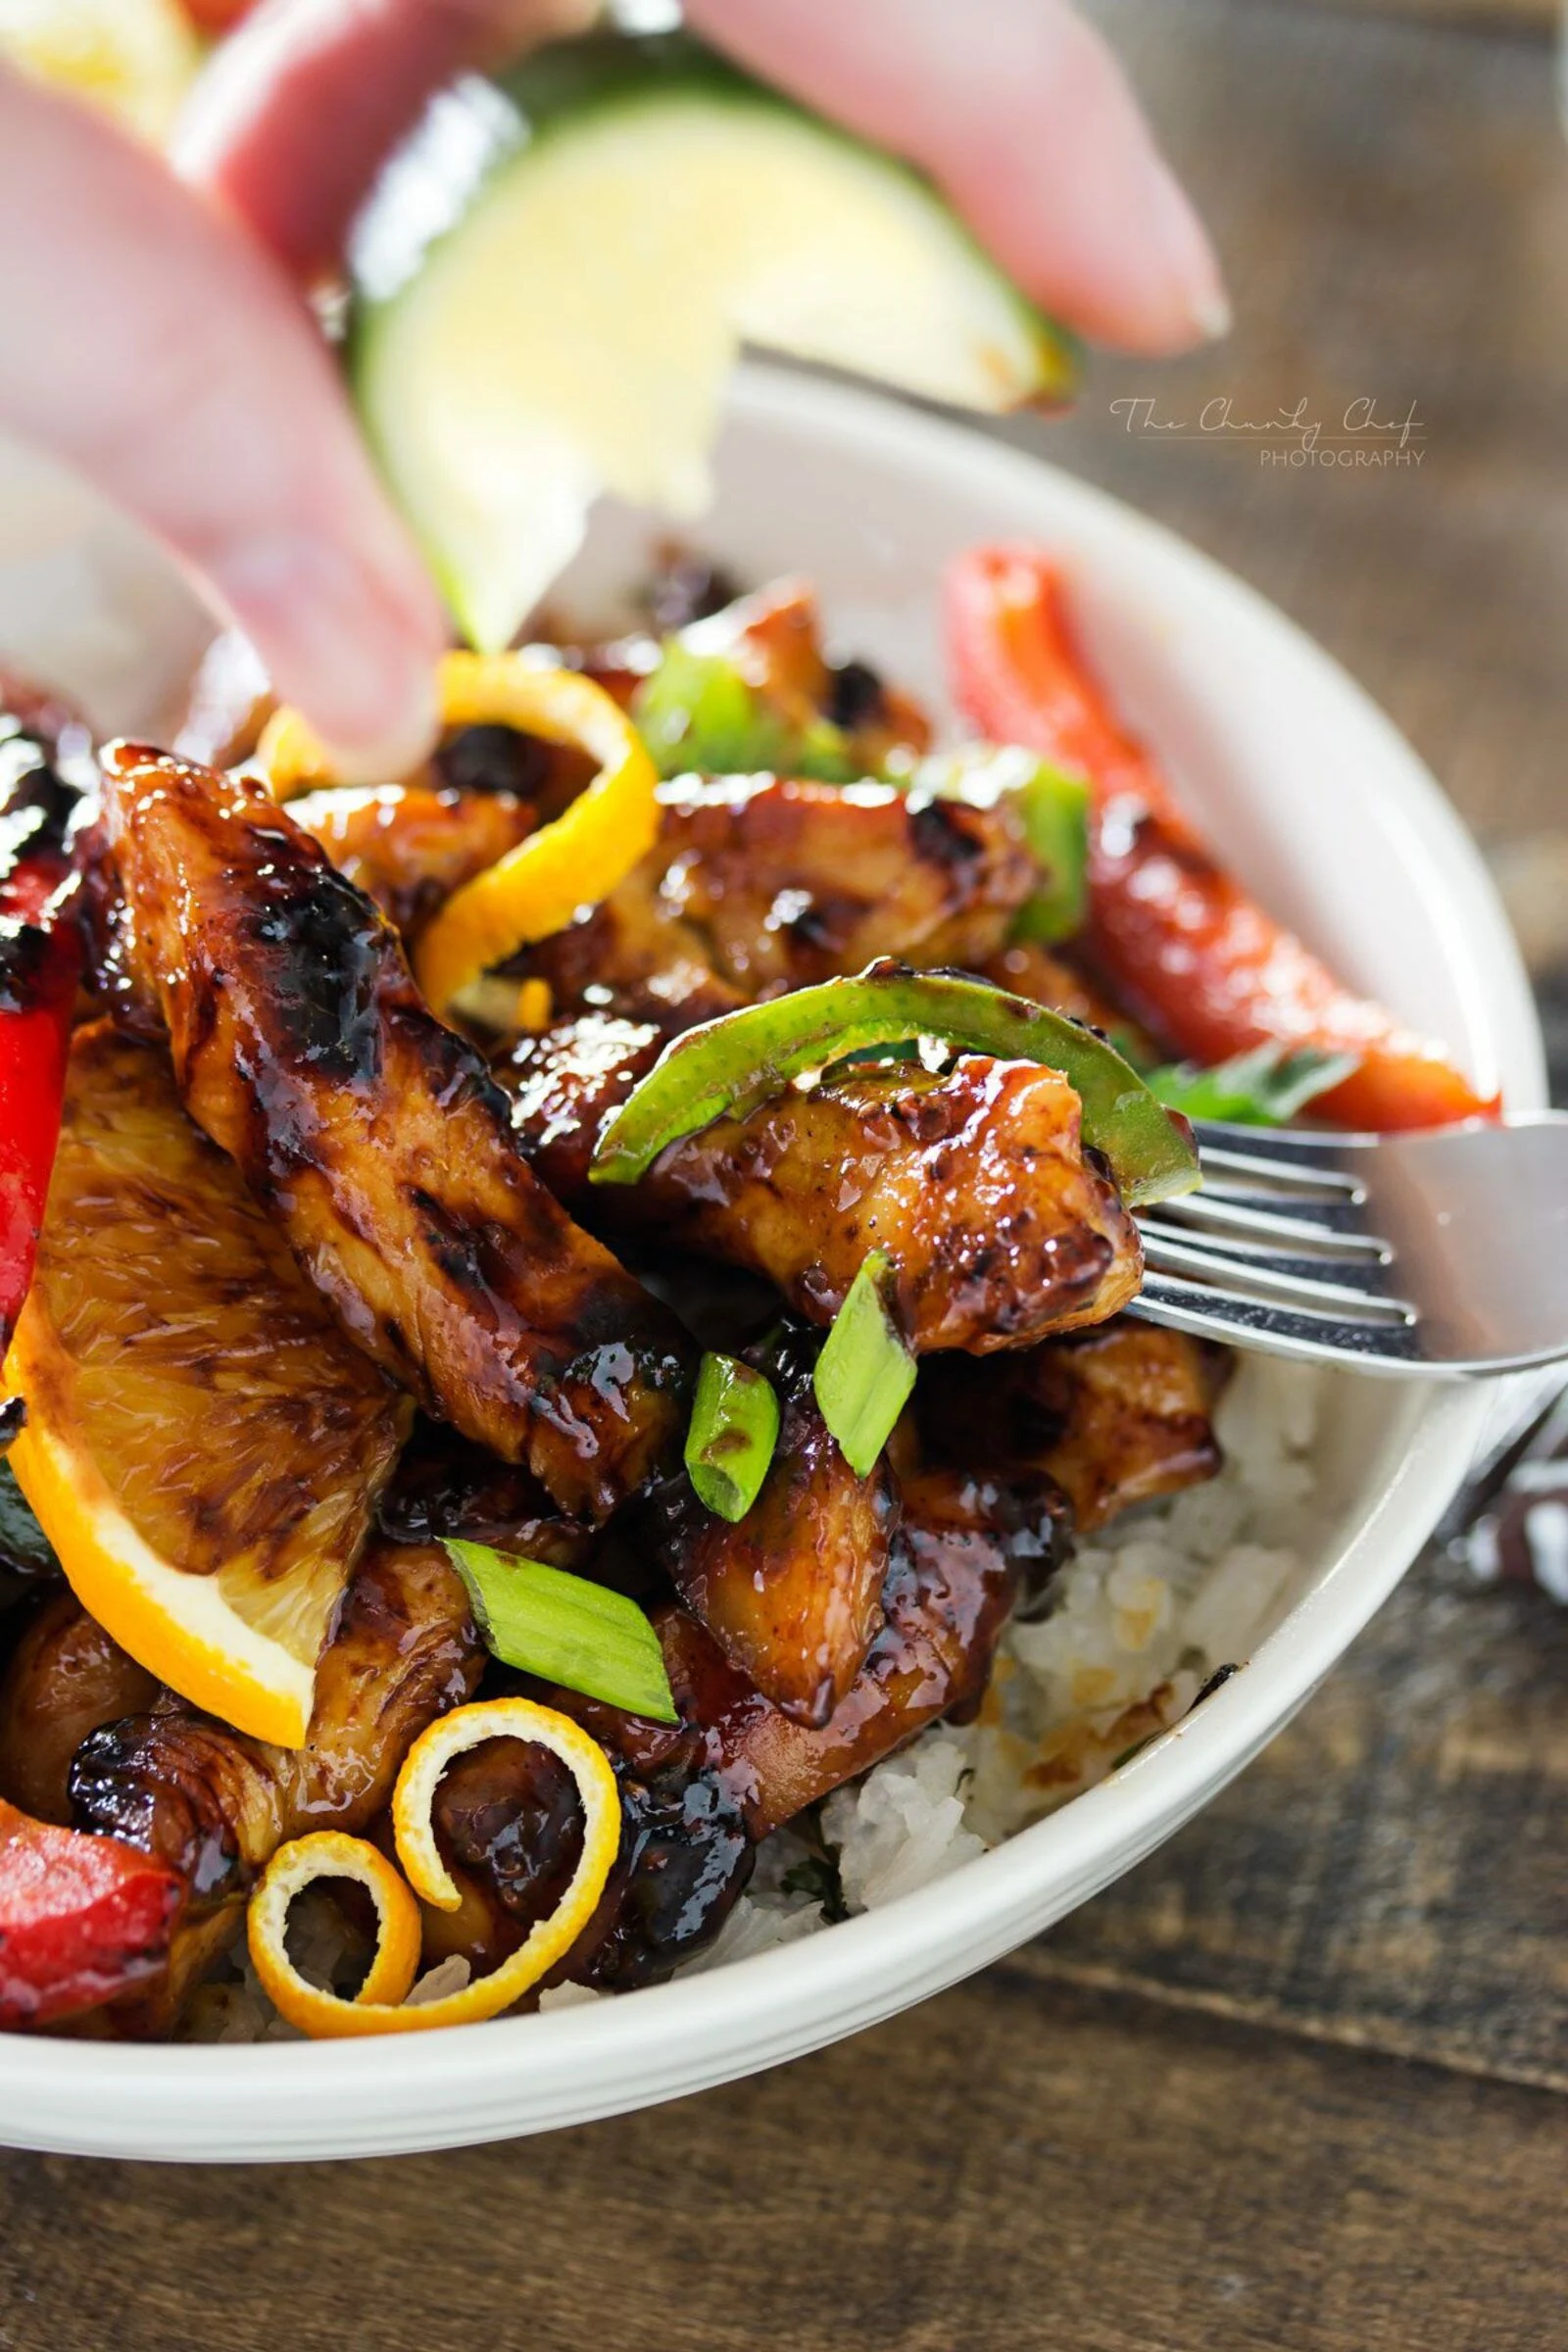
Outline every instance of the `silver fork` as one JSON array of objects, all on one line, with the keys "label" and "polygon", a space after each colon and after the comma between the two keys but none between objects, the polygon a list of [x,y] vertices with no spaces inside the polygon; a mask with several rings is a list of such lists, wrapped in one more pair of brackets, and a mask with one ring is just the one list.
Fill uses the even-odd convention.
[{"label": "silver fork", "polygon": [[1148,1272],[1133,1314],[1234,1345],[1394,1375],[1452,1378],[1506,1373],[1568,1358],[1568,1113],[1552,1113],[1406,1134],[1374,1136],[1197,1123],[1203,1189],[1139,1215]]}]

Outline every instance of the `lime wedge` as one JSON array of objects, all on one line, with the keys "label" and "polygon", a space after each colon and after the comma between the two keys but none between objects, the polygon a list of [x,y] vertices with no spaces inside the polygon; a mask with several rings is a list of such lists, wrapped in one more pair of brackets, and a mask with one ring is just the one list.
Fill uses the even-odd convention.
[{"label": "lime wedge", "polygon": [[686,38],[599,35],[545,51],[505,83],[467,82],[442,100],[384,180],[355,234],[349,365],[363,418],[387,476],[471,642],[485,650],[505,645],[581,540],[592,500],[603,491],[689,519],[710,498],[709,459],[727,373],[743,341],[870,375],[930,399],[993,413],[1068,391],[1073,365],[1067,340],[1002,276],[932,187],[905,166],[834,130]]}]

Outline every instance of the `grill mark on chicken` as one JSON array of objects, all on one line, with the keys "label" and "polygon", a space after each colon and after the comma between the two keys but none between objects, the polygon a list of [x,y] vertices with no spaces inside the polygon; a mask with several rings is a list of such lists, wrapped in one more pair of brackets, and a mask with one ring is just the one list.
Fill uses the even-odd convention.
[{"label": "grill mark on chicken", "polygon": [[430,1721],[472,1694],[484,1661],[463,1587],[440,1547],[380,1544],[369,1548],[347,1594],[338,1628],[320,1656],[309,1740],[298,1751],[271,1746],[176,1703],[95,1730],[76,1753],[69,1784],[75,1827],[116,1836],[160,1857],[180,1873],[190,1893],[172,1939],[166,1983],[126,2023],[128,2032],[167,2033],[189,1990],[233,1939],[253,1880],[283,1842],[312,1829],[363,1830],[387,1801],[408,1747]]},{"label": "grill mark on chicken", "polygon": [[128,907],[128,965],[168,1025],[182,1094],[193,1116],[237,1161],[350,1337],[436,1414],[508,1460],[524,1460],[566,1512],[600,1519],[657,1469],[678,1433],[691,1350],[680,1326],[537,1183],[511,1139],[505,1102],[471,1047],[433,1018],[418,997],[394,935],[370,903],[250,779],[222,778],[150,752],[122,747],[108,761],[105,810]]},{"label": "grill mark on chicken", "polygon": [[1010,1349],[1113,1315],[1138,1292],[1143,1254],[1136,1226],[1081,1137],[1079,1101],[1064,1078],[1040,1066],[965,1055],[941,1079],[916,1069],[862,1070],[804,1095],[792,1088],[743,1117],[724,1118],[667,1149],[635,1187],[587,1189],[588,1164],[606,1116],[625,1100],[658,1052],[653,1026],[585,1018],[518,1047],[503,1075],[514,1089],[513,1117],[524,1152],[556,1194],[607,1223],[641,1231],[769,1278],[809,1320],[831,1322],[867,1252],[881,1248],[894,1262],[900,1324],[915,1351]]}]

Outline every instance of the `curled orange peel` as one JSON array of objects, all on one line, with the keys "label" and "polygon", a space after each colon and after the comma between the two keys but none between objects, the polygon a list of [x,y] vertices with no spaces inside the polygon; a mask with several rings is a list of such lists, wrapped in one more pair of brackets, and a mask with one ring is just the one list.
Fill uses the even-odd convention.
[{"label": "curled orange peel", "polygon": [[[580,908],[598,904],[621,882],[653,845],[659,828],[656,769],[631,719],[603,688],[579,672],[535,664],[516,652],[490,656],[456,651],[444,657],[437,675],[441,717],[447,731],[479,724],[506,724],[552,743],[584,750],[598,762],[598,774],[560,816],[529,836],[492,866],[458,889],[422,931],[416,951],[416,975],[434,1011],[444,1015],[480,975],[523,947],[566,927]],[[285,706],[269,719],[255,755],[276,798],[286,800],[335,781],[329,754],[299,713]]]},{"label": "curled orange peel", "polygon": [[[247,1936],[258,1980],[282,2016],[312,2037],[328,2038],[425,2030],[491,2019],[511,2007],[569,1950],[599,1903],[620,1845],[621,1816],[618,1788],[606,1753],[571,1719],[523,1698],[508,1698],[466,1705],[436,1721],[415,1741],[399,1775],[392,1801],[393,1830],[403,1877],[375,1846],[338,1832],[316,1833],[285,1845],[269,1865],[251,1898]],[[583,1813],[583,1851],[560,1902],[501,1966],[456,1992],[410,2004],[420,1949],[420,1900],[438,1909],[457,1910],[463,1899],[436,1844],[431,1808],[441,1777],[455,1756],[497,1738],[514,1738],[547,1748],[572,1772]],[[333,1877],[352,1879],[369,1891],[377,1911],[377,1948],[368,1974],[353,1999],[320,1989],[300,1975],[286,1952],[288,1906],[307,1886]]]}]

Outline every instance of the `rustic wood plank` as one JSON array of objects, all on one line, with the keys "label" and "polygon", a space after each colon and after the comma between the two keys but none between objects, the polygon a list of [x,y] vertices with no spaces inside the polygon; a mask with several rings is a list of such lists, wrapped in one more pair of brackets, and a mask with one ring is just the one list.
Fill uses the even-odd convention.
[{"label": "rustic wood plank", "polygon": [[1521,30],[1540,33],[1554,31],[1561,16],[1557,0],[1277,0],[1277,4],[1321,6],[1365,14],[1406,16],[1431,22],[1474,27],[1489,31]]},{"label": "rustic wood plank", "polygon": [[750,2352],[761,2342],[808,2352],[1005,2352],[1048,2342],[1094,2352],[1538,2352],[1560,2339],[1560,2104],[1541,2094],[1354,2053],[1292,2044],[1221,2021],[1174,2018],[1137,2000],[1073,1992],[1005,1969],[851,2045],[678,2108],[468,2156],[253,2174],[0,2160],[2,2338],[18,2352],[325,2352],[495,2345],[503,2352]]},{"label": "rustic wood plank", "polygon": [[[1008,433],[1120,493],[1238,568],[1339,655],[1408,733],[1474,824],[1514,835],[1563,821],[1561,745],[1568,736],[1568,667],[1561,659],[1561,617],[1568,600],[1568,207],[1548,54],[1543,46],[1315,7],[1236,5],[1230,0],[1096,0],[1094,14],[1133,70],[1166,144],[1203,206],[1227,264],[1239,321],[1228,343],[1171,366],[1097,359],[1077,414],[1062,423],[1016,423]],[[1414,403],[1426,432],[1420,466],[1372,472],[1264,468],[1252,449],[1129,435],[1110,403],[1143,395],[1191,419],[1228,396],[1237,417],[1264,418],[1303,401],[1329,431],[1360,398],[1402,416]]]},{"label": "rustic wood plank", "polygon": [[1558,0],[1276,0],[1276,4],[1318,6],[1365,14],[1402,16],[1435,23],[1472,27],[1487,31],[1519,30],[1538,33],[1551,32],[1559,24]]}]

